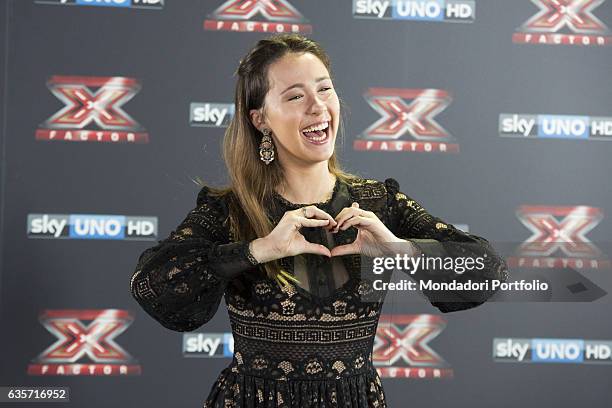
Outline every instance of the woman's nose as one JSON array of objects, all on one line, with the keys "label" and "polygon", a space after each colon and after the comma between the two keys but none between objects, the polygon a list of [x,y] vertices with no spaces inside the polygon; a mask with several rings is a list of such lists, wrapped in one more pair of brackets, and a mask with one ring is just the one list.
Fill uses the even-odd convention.
[{"label": "woman's nose", "polygon": [[316,96],[315,96],[312,103],[311,108],[311,112],[314,113],[319,113],[324,111],[326,106],[323,100],[322,100]]}]

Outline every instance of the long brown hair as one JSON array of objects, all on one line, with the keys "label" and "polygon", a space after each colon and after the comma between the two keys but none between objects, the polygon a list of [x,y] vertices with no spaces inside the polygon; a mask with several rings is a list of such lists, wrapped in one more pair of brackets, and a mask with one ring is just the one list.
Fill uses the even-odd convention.
[{"label": "long brown hair", "polygon": [[[230,229],[232,240],[251,240],[268,235],[275,226],[266,215],[265,204],[270,198],[276,186],[284,186],[285,180],[283,168],[276,159],[268,165],[259,159],[259,146],[262,135],[252,123],[249,114],[250,110],[262,108],[269,88],[268,71],[270,65],[288,53],[310,53],[318,57],[332,76],[330,60],[327,54],[317,42],[297,34],[281,34],[259,40],[256,44],[241,61],[235,75],[237,79],[235,91],[235,114],[224,135],[222,153],[230,179],[230,186],[223,189],[210,188],[213,194],[227,195],[230,212]],[[341,170],[335,150],[328,162],[328,170],[342,181],[348,182],[357,176]],[[279,275],[281,268],[276,260],[264,264],[267,275],[282,283],[286,283]],[[342,115],[339,126],[339,140],[344,141],[344,129]]]}]

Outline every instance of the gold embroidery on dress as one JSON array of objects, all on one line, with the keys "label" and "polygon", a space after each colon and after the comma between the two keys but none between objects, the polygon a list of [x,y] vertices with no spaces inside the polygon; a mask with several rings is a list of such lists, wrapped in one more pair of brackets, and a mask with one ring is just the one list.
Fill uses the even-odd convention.
[{"label": "gold embroidery on dress", "polygon": [[178,267],[174,267],[168,272],[167,277],[168,275],[168,279],[172,279],[174,275],[175,275],[181,272],[181,269],[177,268]]},{"label": "gold embroidery on dress", "polygon": [[279,363],[278,366],[280,368],[287,374],[293,371],[294,371],[293,365],[288,361],[283,361]]},{"label": "gold embroidery on dress", "polygon": [[359,356],[355,359],[354,364],[355,368],[360,368],[364,365],[365,361],[366,360],[362,357],[364,356]]},{"label": "gold embroidery on dress", "polygon": [[305,371],[309,374],[315,374],[322,371],[323,369],[321,364],[318,360],[314,359],[309,361],[308,361],[305,367]]},{"label": "gold embroidery on dress", "polygon": [[346,309],[347,303],[343,301],[338,300],[333,303],[333,305],[335,310],[335,314],[338,315],[342,315],[346,313]]},{"label": "gold embroidery on dress", "polygon": [[333,363],[332,368],[338,372],[339,374],[343,372],[346,368],[345,364],[342,361],[338,360]]},{"label": "gold embroidery on dress", "polygon": [[356,199],[361,200],[375,199],[385,197],[387,193],[384,183],[382,183],[376,180],[368,179],[359,179],[352,183],[351,188]]}]

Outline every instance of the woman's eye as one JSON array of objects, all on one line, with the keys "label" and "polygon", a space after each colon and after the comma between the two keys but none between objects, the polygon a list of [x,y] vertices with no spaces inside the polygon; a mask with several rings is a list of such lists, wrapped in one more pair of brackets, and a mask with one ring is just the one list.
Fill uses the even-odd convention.
[{"label": "woman's eye", "polygon": [[[297,95],[288,99],[290,100],[288,101],[296,100],[302,97],[302,95]],[[330,87],[323,87],[325,88],[321,88],[320,91],[327,91],[333,89]]]}]

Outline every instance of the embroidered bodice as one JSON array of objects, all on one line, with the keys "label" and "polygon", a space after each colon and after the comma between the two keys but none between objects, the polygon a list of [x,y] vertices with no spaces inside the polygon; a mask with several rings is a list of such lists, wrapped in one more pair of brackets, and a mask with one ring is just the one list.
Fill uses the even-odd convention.
[{"label": "embroidered bodice", "polygon": [[[198,195],[196,206],[169,237],[141,253],[131,280],[131,293],[146,312],[168,329],[179,331],[193,331],[212,319],[223,297],[228,310],[234,341],[234,354],[231,364],[221,373],[205,403],[205,407],[252,406],[252,400],[266,407],[264,400],[274,399],[275,406],[347,406],[354,407],[385,406],[382,386],[372,363],[372,349],[384,297],[376,301],[364,301],[362,297],[372,291],[371,282],[360,277],[360,255],[349,255],[333,258],[310,254],[280,259],[281,266],[299,278],[301,282],[281,289],[249,255],[248,242],[235,240],[230,232],[228,207],[224,197],[213,196],[207,186]],[[507,265],[484,238],[464,232],[430,214],[415,200],[400,192],[398,182],[391,178],[381,181],[358,178],[349,182],[337,179],[332,195],[327,201],[313,204],[334,216],[357,200],[361,209],[372,211],[396,236],[412,241],[422,253],[430,255],[485,255],[486,264],[483,270],[469,272],[471,280],[508,279]],[[301,232],[307,240],[331,247],[353,242],[358,232],[355,227],[331,235],[322,228],[303,228]],[[442,313],[466,309],[482,304],[493,292],[484,291],[474,294],[473,298],[452,302],[431,301]],[[273,193],[268,214],[276,225],[286,211],[294,210],[306,205],[292,203]]]}]

